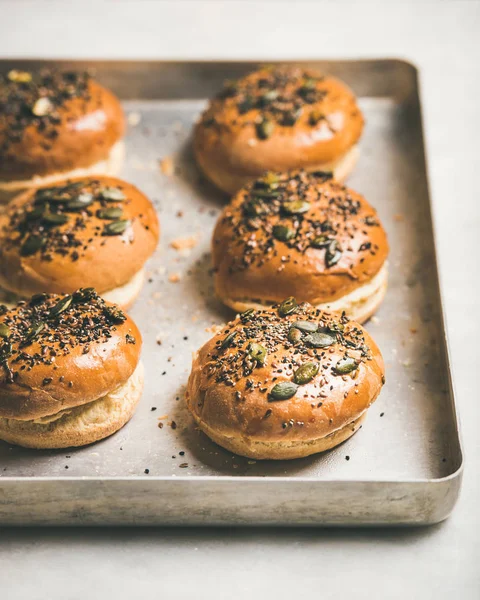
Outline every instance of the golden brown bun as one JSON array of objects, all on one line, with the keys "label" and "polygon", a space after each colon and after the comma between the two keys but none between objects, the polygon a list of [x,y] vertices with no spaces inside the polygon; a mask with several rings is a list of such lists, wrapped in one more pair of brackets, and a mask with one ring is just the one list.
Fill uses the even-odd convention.
[{"label": "golden brown bun", "polygon": [[[253,305],[266,305],[278,302],[293,292],[299,301],[306,301],[316,306],[343,298],[371,282],[384,266],[388,253],[388,240],[376,212],[360,194],[321,174],[301,171],[278,175],[269,174],[264,178],[255,181],[237,194],[219,217],[212,239],[215,287],[217,295],[224,303],[237,309]],[[290,202],[299,202],[306,212],[291,215],[284,208],[291,207]],[[282,227],[287,228],[290,238],[283,242],[278,231]]]},{"label": "golden brown bun", "polygon": [[[198,163],[208,178],[221,189],[232,194],[248,181],[261,175],[266,171],[283,171],[303,168],[309,170],[316,169],[333,170],[342,163],[358,141],[362,132],[364,121],[353,94],[345,84],[331,77],[322,75],[315,70],[289,66],[270,68],[264,68],[250,74],[225,88],[210,104],[197,125],[194,134],[194,151]],[[353,158],[339,170],[345,177],[356,162]]]},{"label": "golden brown bun", "polygon": [[[187,406],[202,430],[219,444],[242,455],[258,459],[297,458],[330,448],[350,436],[357,427],[358,421],[378,395],[384,382],[384,365],[379,349],[366,331],[358,324],[338,314],[318,310],[305,303],[298,306],[292,301],[292,312],[283,317],[283,306],[245,313],[228,324],[200,349],[194,359],[186,393]],[[293,396],[287,399],[279,399],[277,385],[298,383]],[[307,362],[318,368],[304,379],[299,379],[298,368],[304,369]],[[294,324],[304,327],[307,320],[310,328],[319,327],[315,333],[300,331]]]},{"label": "golden brown bun", "polygon": [[34,421],[21,421],[13,419],[0,419],[0,439],[12,444],[38,449],[50,449],[82,446],[93,443],[111,435],[120,429],[130,420],[141,397],[143,386],[143,366],[140,361],[135,371],[125,384],[101,398],[90,403],[67,410],[52,418],[41,419]]},{"label": "golden brown bun", "polygon": [[63,312],[57,313],[62,305],[67,303],[66,296],[40,295],[29,302],[19,303],[15,309],[0,309],[0,417],[21,420],[31,420],[55,414],[65,409],[82,405],[102,397],[121,386],[131,377],[139,361],[142,340],[135,323],[115,306],[105,302],[93,290],[87,289],[74,293],[70,304]]},{"label": "golden brown bun", "polygon": [[[23,193],[10,203],[0,218],[0,286],[11,292],[24,297],[37,293],[69,293],[81,287],[93,287],[101,294],[124,285],[138,273],[157,245],[159,234],[159,225],[155,210],[148,198],[134,186],[121,180],[108,177],[94,177],[63,181],[60,186],[67,186],[62,193],[55,192],[58,186],[29,190]],[[106,235],[107,229],[115,222],[110,219],[98,218],[102,211],[113,209],[121,212],[117,222],[128,221],[125,231],[115,235]],[[87,194],[93,194],[93,201],[87,207],[71,212],[67,203]],[[28,252],[29,239],[32,235],[45,241],[44,245],[32,253]],[[55,211],[68,221],[64,224],[49,224],[44,218]],[[101,194],[112,189],[123,195],[123,201],[106,201]],[[44,213],[33,219],[30,211],[43,208]],[[55,202],[47,198],[55,195],[65,202]]]},{"label": "golden brown bun", "polygon": [[47,70],[37,73],[12,71],[0,80],[0,181],[27,180],[34,177],[67,172],[77,168],[88,167],[107,158],[111,149],[125,133],[125,119],[119,100],[108,90],[101,86],[84,73],[64,73]]}]

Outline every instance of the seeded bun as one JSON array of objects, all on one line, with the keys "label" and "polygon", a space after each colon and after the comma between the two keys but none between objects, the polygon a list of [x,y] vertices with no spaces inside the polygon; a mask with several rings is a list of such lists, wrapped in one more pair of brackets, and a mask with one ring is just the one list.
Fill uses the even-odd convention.
[{"label": "seeded bun", "polygon": [[21,298],[37,293],[70,293],[81,287],[94,287],[100,294],[109,293],[109,299],[117,301],[125,308],[132,304],[141,287],[143,265],[156,248],[159,235],[159,225],[155,210],[148,198],[132,185],[115,178],[96,177],[62,181],[58,186],[27,190],[14,199],[0,217],[0,286]]},{"label": "seeded bun", "polygon": [[55,415],[62,411],[87,404],[101,398],[125,385],[134,372],[139,362],[142,338],[134,322],[116,306],[107,303],[91,289],[76,291],[72,296],[38,295],[10,310],[1,307],[0,313],[0,418],[22,421],[31,421]]},{"label": "seeded bun", "polygon": [[260,308],[279,302],[293,292],[299,301],[305,301],[323,309],[347,312],[347,316],[363,322],[377,309],[382,300],[386,289],[388,244],[386,234],[375,211],[361,195],[339,183],[323,172],[298,171],[279,175],[271,173],[249,184],[236,195],[220,216],[213,234],[212,246],[216,295],[226,304],[239,312],[248,308]]},{"label": "seeded bun", "polygon": [[199,427],[214,441],[228,450],[253,459],[290,459],[304,457],[336,446],[357,431],[368,408],[377,397],[385,380],[383,360],[379,350],[369,334],[358,324],[337,313],[327,313],[304,303],[299,305],[291,298],[279,306],[261,311],[249,310],[228,324],[198,351],[194,359],[186,395],[187,405]]},{"label": "seeded bun", "polygon": [[289,66],[259,69],[236,82],[227,83],[218,96],[213,99],[197,125],[194,134],[194,152],[199,165],[207,177],[218,187],[232,195],[249,181],[260,176],[266,171],[283,171],[298,169],[332,171],[337,179],[342,180],[352,171],[358,156],[357,144],[362,132],[364,121],[352,91],[342,82],[311,69]]},{"label": "seeded bun", "polygon": [[121,166],[123,150],[119,143],[125,132],[125,120],[119,100],[108,90],[99,85],[86,73],[64,73],[48,69],[33,73],[13,70],[0,77],[0,189],[6,197],[28,186],[51,183],[52,178],[72,176],[72,171],[105,168],[104,174],[116,174]]}]

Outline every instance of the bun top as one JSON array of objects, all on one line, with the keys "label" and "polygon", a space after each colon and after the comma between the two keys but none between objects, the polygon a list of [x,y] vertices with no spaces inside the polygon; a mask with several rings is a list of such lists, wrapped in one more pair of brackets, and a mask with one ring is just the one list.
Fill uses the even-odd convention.
[{"label": "bun top", "polygon": [[118,100],[112,93],[98,84],[86,73],[62,72],[46,69],[36,73],[12,70],[5,76],[0,76],[0,180],[10,181],[28,179],[90,166],[106,158],[112,146],[124,135],[125,121],[122,109]]},{"label": "bun top", "polygon": [[351,422],[361,415],[376,398],[384,382],[384,367],[380,352],[368,333],[358,324],[337,313],[330,313],[316,309],[305,303],[298,305],[292,297],[278,306],[260,311],[250,309],[228,324],[201,348],[194,362],[188,388],[189,407],[198,418],[214,429],[228,436],[246,436],[265,441],[296,440],[307,440],[325,436]]},{"label": "bun top", "polygon": [[138,272],[155,249],[159,234],[158,220],[154,208],[148,199],[134,186],[118,179],[107,177],[91,177],[64,181],[54,186],[28,190],[21,194],[8,205],[6,212],[0,215],[0,285],[11,292],[25,296],[40,292],[58,293],[71,292],[82,286],[94,287],[100,294],[124,284]]},{"label": "bun top", "polygon": [[39,294],[9,310],[4,306],[0,306],[0,417],[24,420],[31,420],[55,414],[62,410],[87,403],[103,396],[125,383],[134,371],[139,361],[142,340],[139,331],[133,321],[116,306],[105,302],[91,288],[77,290],[74,294],[62,296]]},{"label": "bun top", "polygon": [[213,258],[217,293],[222,298],[256,300],[261,303],[279,302],[294,289],[297,299],[316,305],[342,297],[371,279],[380,270],[388,254],[387,237],[376,212],[360,194],[335,181],[328,173],[299,171],[283,174],[270,173],[250,184],[236,195],[220,216],[213,235]]},{"label": "bun top", "polygon": [[358,140],[362,131],[364,121],[353,94],[346,85],[332,77],[324,75],[315,70],[291,66],[281,66],[260,69],[235,82],[229,82],[204,112],[196,130],[196,149],[198,153],[212,154],[223,167],[245,176],[259,174],[266,170],[282,171],[294,168],[304,168],[334,161],[346,153]]}]

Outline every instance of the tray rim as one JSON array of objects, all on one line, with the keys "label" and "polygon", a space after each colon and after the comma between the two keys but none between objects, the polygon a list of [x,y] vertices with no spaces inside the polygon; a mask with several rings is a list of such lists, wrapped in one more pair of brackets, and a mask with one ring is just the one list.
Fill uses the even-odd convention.
[{"label": "tray rim", "polygon": [[179,57],[166,59],[150,58],[143,59],[119,58],[93,58],[63,57],[65,58],[16,56],[16,57],[0,57],[0,73],[7,66],[22,63],[37,65],[52,63],[59,64],[94,64],[102,63],[106,65],[187,65],[255,65],[259,63],[276,64],[317,64],[321,63],[340,64],[381,64],[388,66],[397,64],[406,66],[412,73],[415,81],[415,99],[418,103],[425,167],[428,204],[432,232],[434,264],[437,280],[436,285],[439,303],[439,317],[442,327],[442,338],[444,345],[444,353],[448,368],[447,377],[454,428],[458,444],[458,465],[456,469],[444,477],[428,478],[372,479],[317,479],[309,477],[270,476],[196,475],[163,476],[145,475],[117,476],[63,476],[59,477],[33,476],[5,476],[0,473],[0,490],[3,482],[10,484],[24,482],[32,483],[87,482],[116,482],[120,483],[135,482],[168,482],[169,484],[191,482],[220,482],[246,481],[250,483],[269,481],[269,484],[292,482],[321,485],[326,483],[330,485],[341,484],[434,484],[439,485],[454,482],[459,479],[458,491],[460,491],[461,480],[465,466],[465,455],[457,397],[452,368],[451,354],[442,288],[442,280],[439,267],[438,238],[433,209],[430,180],[431,174],[425,140],[427,138],[422,103],[421,68],[408,57],[398,56],[381,56],[356,59],[349,57],[322,58],[318,57],[278,58],[238,58],[233,59],[213,58],[198,58],[192,59]]}]

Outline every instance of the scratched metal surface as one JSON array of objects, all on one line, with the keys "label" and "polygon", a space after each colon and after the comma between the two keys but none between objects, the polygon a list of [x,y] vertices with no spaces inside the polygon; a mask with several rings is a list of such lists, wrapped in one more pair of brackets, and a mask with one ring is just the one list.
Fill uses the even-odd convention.
[{"label": "scratched metal surface", "polygon": [[[415,99],[415,87],[404,97],[392,82],[390,90],[374,88],[379,75],[370,77],[370,90],[361,71],[345,64],[342,74],[353,87],[364,92],[359,102],[367,120],[361,143],[361,159],[348,184],[361,192],[377,208],[388,233],[391,247],[389,289],[383,306],[366,326],[381,348],[386,364],[387,382],[377,402],[371,408],[363,428],[348,441],[328,453],[294,461],[251,461],[222,450],[195,429],[185,408],[183,396],[193,351],[210,337],[208,329],[233,317],[233,313],[221,305],[213,295],[209,247],[212,228],[226,199],[202,179],[194,163],[190,143],[191,127],[205,103],[195,88],[191,94],[180,70],[177,83],[185,88],[184,100],[179,90],[170,98],[153,99],[149,88],[148,100],[128,100],[123,103],[130,122],[127,138],[128,157],[122,176],[137,185],[155,202],[162,228],[160,247],[147,265],[148,279],[132,313],[143,334],[146,375],[144,395],[132,421],[117,434],[95,445],[78,449],[36,452],[0,443],[0,493],[2,479],[22,485],[22,478],[53,478],[57,486],[62,478],[185,478],[237,476],[239,487],[244,477],[288,478],[293,486],[296,478],[313,482],[416,481],[429,485],[449,476],[453,482],[462,464],[439,299],[419,106]],[[195,248],[181,252],[171,247],[171,242],[181,237],[196,237]],[[174,173],[166,172],[171,158]],[[159,97],[163,96],[159,71]],[[213,88],[219,82],[208,80]]]}]

